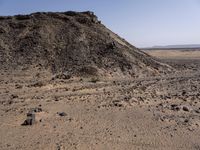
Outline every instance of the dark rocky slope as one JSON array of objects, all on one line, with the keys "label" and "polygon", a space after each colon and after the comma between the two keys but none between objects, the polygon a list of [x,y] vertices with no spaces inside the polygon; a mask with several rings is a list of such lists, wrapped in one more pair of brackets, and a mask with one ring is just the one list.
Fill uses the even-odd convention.
[{"label": "dark rocky slope", "polygon": [[170,70],[170,67],[159,62],[130,44],[112,32],[103,25],[92,12],[87,12],[77,13],[79,12],[47,13],[35,13],[28,15],[18,15],[14,16],[0,17],[0,69],[19,69],[26,68],[30,69],[33,68],[48,69],[53,73],[66,72],[72,75],[80,76],[85,75],[91,75],[108,76],[112,77],[117,76],[127,76],[134,77],[157,74]]}]

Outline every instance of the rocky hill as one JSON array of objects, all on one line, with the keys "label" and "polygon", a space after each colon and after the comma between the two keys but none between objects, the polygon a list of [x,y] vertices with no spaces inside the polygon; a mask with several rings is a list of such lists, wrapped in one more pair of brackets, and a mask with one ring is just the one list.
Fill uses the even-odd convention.
[{"label": "rocky hill", "polygon": [[25,68],[29,69],[34,68],[45,69],[50,71],[54,74],[60,72],[66,72],[71,75],[80,76],[96,75],[101,76],[125,76],[134,77],[158,74],[170,70],[170,67],[161,63],[154,58],[151,57],[130,44],[120,37],[105,27],[92,12],[74,12],[70,11],[61,13],[43,12],[34,13],[29,15],[21,15],[0,17],[0,69],[8,69],[15,70]]}]

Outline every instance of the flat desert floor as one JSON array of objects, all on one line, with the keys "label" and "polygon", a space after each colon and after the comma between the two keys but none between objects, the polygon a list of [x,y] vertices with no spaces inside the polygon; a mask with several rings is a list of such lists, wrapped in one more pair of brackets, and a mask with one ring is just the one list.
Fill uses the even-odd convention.
[{"label": "flat desert floor", "polygon": [[[25,70],[17,72],[1,72],[0,78],[0,150],[107,150],[200,150],[200,55],[200,51],[146,51],[151,55],[170,65],[176,69],[173,73],[149,78],[125,79],[108,80],[102,79],[96,81],[89,79],[83,79],[73,78],[68,80],[62,79],[52,79],[51,75],[45,72],[29,71]],[[30,126],[22,126],[27,114],[30,111],[34,111],[36,122]]]}]

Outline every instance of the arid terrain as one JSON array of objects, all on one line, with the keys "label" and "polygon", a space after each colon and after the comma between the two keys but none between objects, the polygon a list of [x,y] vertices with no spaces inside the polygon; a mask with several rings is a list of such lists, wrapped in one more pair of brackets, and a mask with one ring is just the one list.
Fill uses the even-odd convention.
[{"label": "arid terrain", "polygon": [[[76,14],[69,13],[47,16],[50,14],[39,14],[42,19],[38,21],[33,15],[29,16],[20,16],[20,22],[11,23],[16,19],[0,18],[7,21],[0,21],[0,28],[2,31],[0,35],[0,54],[1,59],[0,88],[0,149],[5,150],[95,150],[130,150],[200,150],[200,56],[199,51],[162,51],[160,52],[152,50],[143,52],[128,44],[126,41],[109,31],[95,19],[91,22],[90,17],[84,17],[89,14]],[[63,21],[58,25],[64,27],[66,21],[73,27],[80,29],[82,37],[76,40],[75,30],[68,30],[64,33],[73,32],[63,37],[52,39],[61,33],[52,20],[53,16]],[[45,41],[38,40],[32,43],[28,39],[34,39],[34,33]],[[34,22],[40,22],[40,26],[41,24],[40,32],[36,32]],[[53,35],[45,36],[45,29],[51,30]],[[63,38],[72,45],[62,45]],[[58,54],[57,52],[56,42],[61,44]],[[43,29],[44,25],[47,21],[53,24],[48,24],[48,28]],[[14,30],[20,32],[12,39]],[[74,46],[82,40],[82,44],[75,48]],[[30,114],[34,116],[35,120],[29,120]],[[93,40],[98,35],[95,45],[92,44]],[[23,42],[17,41],[19,34]],[[69,68],[74,71],[62,72]],[[46,51],[44,52],[40,49],[46,46]],[[13,47],[7,43],[11,42],[16,46]],[[8,23],[12,26],[4,28]],[[71,35],[75,41],[69,40]],[[105,39],[105,35],[109,41],[107,44]],[[21,47],[29,47],[22,51]],[[78,18],[81,24],[74,20]],[[88,28],[88,23],[91,27],[91,32]],[[18,43],[23,44],[17,48]],[[44,58],[46,52],[49,56]],[[18,28],[12,27],[13,23]],[[24,26],[19,28],[19,24]],[[78,48],[82,48],[80,53]],[[93,67],[88,69],[88,65]],[[89,39],[87,42],[83,39]],[[32,44],[37,46],[33,48]],[[73,49],[74,47],[75,51],[69,51]],[[29,41],[29,45],[25,43]],[[67,49],[68,53],[64,53]]]}]

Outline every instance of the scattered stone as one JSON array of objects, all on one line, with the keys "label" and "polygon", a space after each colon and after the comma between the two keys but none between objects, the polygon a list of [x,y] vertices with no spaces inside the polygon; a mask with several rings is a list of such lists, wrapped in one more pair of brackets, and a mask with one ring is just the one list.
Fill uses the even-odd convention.
[{"label": "scattered stone", "polygon": [[36,113],[44,111],[42,109],[42,108],[35,107],[37,108],[31,108],[30,112],[35,112]]},{"label": "scattered stone", "polygon": [[90,80],[90,82],[94,83],[98,83],[96,82],[100,81],[98,77],[92,77]]},{"label": "scattered stone", "polygon": [[113,100],[113,105],[117,107],[122,107],[123,105],[119,100],[115,100],[114,102]]},{"label": "scattered stone", "polygon": [[186,111],[189,112],[190,111],[189,107],[185,106],[184,105],[182,109],[184,110],[182,111]]},{"label": "scattered stone", "polygon": [[71,78],[71,77],[70,73],[66,72],[63,73],[61,73],[56,75],[51,79],[53,80],[58,79],[62,79],[67,80]]},{"label": "scattered stone", "polygon": [[35,122],[35,114],[31,112],[27,113],[27,119],[22,123],[22,127],[23,126],[33,125]]},{"label": "scattered stone", "polygon": [[3,102],[4,105],[10,105],[14,103],[14,101],[12,100],[8,100],[7,102]]},{"label": "scattered stone", "polygon": [[181,109],[180,106],[179,106],[176,104],[172,104],[170,109],[175,111],[179,111]]},{"label": "scattered stone", "polygon": [[186,95],[186,91],[183,91],[182,94],[182,96],[185,96]]},{"label": "scattered stone", "polygon": [[171,99],[171,97],[166,95],[160,95],[160,98],[164,100]]},{"label": "scattered stone", "polygon": [[59,145],[57,145],[56,150],[61,150],[61,146]]},{"label": "scattered stone", "polygon": [[11,100],[12,99],[18,98],[18,95],[14,94],[12,94],[11,96]]},{"label": "scattered stone", "polygon": [[16,89],[20,89],[24,86],[17,84],[15,85]]},{"label": "scattered stone", "polygon": [[190,131],[194,131],[194,128],[190,127],[187,129]]},{"label": "scattered stone", "polygon": [[30,85],[27,86],[29,87],[41,87],[45,85],[44,82],[40,81],[38,81]]},{"label": "scattered stone", "polygon": [[187,123],[190,121],[187,119],[185,119],[184,122]]},{"label": "scattered stone", "polygon": [[65,116],[66,116],[68,115],[64,112],[58,112],[57,114],[62,117]]},{"label": "scattered stone", "polygon": [[195,110],[196,113],[200,114],[200,110]]}]

